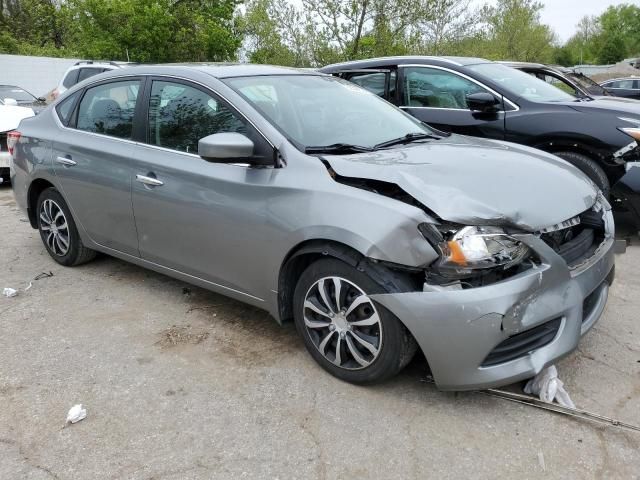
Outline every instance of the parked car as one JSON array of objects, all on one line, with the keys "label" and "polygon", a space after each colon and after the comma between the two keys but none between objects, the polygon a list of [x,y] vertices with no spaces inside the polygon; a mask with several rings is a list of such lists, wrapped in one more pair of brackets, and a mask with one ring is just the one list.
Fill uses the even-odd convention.
[{"label": "parked car", "polygon": [[68,89],[90,77],[101,73],[126,67],[135,64],[130,62],[96,61],[86,60],[77,62],[66,71],[56,88],[51,93],[51,99],[54,100]]},{"label": "parked car", "polygon": [[41,97],[37,97],[20,87],[9,85],[0,85],[0,105],[15,105],[23,107],[31,108],[36,114],[46,107],[45,99]]},{"label": "parked car", "polygon": [[498,62],[511,67],[526,72],[569,93],[578,97],[590,97],[594,98],[611,97],[610,93],[589,77],[572,69],[564,67],[525,62]]},{"label": "parked car", "polygon": [[630,77],[626,78],[621,78],[608,80],[599,84],[609,93],[615,96],[636,99],[640,99],[640,77]]},{"label": "parked car", "polygon": [[[0,87],[0,98],[2,98],[2,102],[0,102],[0,184],[9,182],[10,174],[10,167],[11,155],[8,146],[8,133],[18,127],[20,120],[33,116],[34,112],[33,108],[29,106],[19,106],[17,99],[3,96],[2,87]],[[13,101],[6,102],[7,98]]]},{"label": "parked car", "polygon": [[640,159],[640,105],[636,102],[612,102],[587,98],[580,98],[562,91],[530,75],[502,64],[477,58],[416,56],[418,57],[393,57],[349,62],[323,67],[320,71],[349,80],[388,100],[417,118],[440,130],[493,139],[505,140],[530,146],[555,154],[582,170],[608,197],[612,184],[614,205],[620,212],[629,213],[636,226],[640,229],[640,176],[631,171]]},{"label": "parked car", "polygon": [[293,318],[308,351],[323,368],[339,378],[356,383],[378,382],[397,373],[409,362],[418,346],[424,352],[440,389],[470,389],[503,384],[533,376],[546,365],[575,349],[581,336],[591,328],[603,312],[614,270],[614,225],[609,203],[579,170],[549,153],[507,143],[439,133],[369,92],[342,80],[303,70],[251,65],[142,66],[100,74],[71,90],[37,117],[23,121],[12,137],[14,194],[54,261],[67,266],[85,263],[100,251],[263,308],[281,323]]}]

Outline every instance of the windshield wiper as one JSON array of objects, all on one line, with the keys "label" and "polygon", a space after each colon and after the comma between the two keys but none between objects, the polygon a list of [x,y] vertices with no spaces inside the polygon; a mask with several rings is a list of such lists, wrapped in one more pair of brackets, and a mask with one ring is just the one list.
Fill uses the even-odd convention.
[{"label": "windshield wiper", "polygon": [[394,139],[380,143],[374,146],[374,149],[379,149],[401,144],[407,144],[416,141],[426,139],[440,139],[443,137],[428,133],[416,132],[414,133],[409,133],[405,136]]},{"label": "windshield wiper", "polygon": [[321,146],[306,146],[304,152],[308,154],[329,153],[333,154],[346,153],[357,153],[370,152],[374,150],[369,147],[362,146],[349,144],[345,143],[336,143],[331,145]]}]

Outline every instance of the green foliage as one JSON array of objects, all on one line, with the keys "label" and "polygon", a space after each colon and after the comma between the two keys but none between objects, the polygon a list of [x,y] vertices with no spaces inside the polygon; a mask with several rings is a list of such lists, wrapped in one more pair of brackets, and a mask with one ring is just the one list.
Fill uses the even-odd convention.
[{"label": "green foliage", "polygon": [[416,54],[475,56],[491,59],[550,62],[569,66],[578,63],[613,63],[627,57],[640,56],[640,7],[630,4],[609,7],[598,17],[584,17],[577,26],[575,35],[563,45],[559,45],[549,27],[541,22],[540,15],[543,3],[536,0],[486,0],[481,4],[475,0],[299,0],[295,3],[290,0],[0,0],[0,52],[39,55],[151,62],[219,61],[239,58],[253,62],[304,67],[319,66],[340,61],[378,56]]}]

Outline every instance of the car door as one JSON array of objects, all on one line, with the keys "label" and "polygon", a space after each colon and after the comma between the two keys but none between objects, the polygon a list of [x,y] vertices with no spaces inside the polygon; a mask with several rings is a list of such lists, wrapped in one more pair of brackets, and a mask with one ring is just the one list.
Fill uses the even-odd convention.
[{"label": "car door", "polygon": [[245,134],[254,142],[256,153],[273,156],[273,147],[237,111],[208,89],[182,80],[154,78],[145,100],[147,127],[147,143],[136,156],[133,187],[133,203],[141,257],[150,262],[188,274],[238,292],[251,295],[259,281],[255,281],[255,260],[261,253],[254,248],[267,217],[269,186],[280,169],[252,167],[245,164],[212,163],[197,156],[198,140],[213,133],[234,132]]},{"label": "car door", "polygon": [[[438,129],[463,134],[498,139],[504,139],[505,117],[505,103],[503,97],[471,78],[449,69],[435,66],[422,66],[401,65],[398,67],[400,107],[420,120]],[[475,93],[488,93],[494,96],[498,102],[497,111],[489,113],[473,111],[468,106],[466,96]]]},{"label": "car door", "polygon": [[623,80],[617,80],[604,83],[603,86],[608,92],[616,96],[624,97],[629,98],[636,98],[640,97],[640,93],[638,82],[632,79],[625,79]]},{"label": "car door", "polygon": [[126,77],[102,82],[83,91],[72,116],[61,116],[61,127],[53,143],[54,170],[61,190],[77,221],[91,239],[100,245],[132,255],[138,256],[138,243],[131,202],[131,187],[132,167],[131,163],[134,116],[139,98],[141,78]]}]

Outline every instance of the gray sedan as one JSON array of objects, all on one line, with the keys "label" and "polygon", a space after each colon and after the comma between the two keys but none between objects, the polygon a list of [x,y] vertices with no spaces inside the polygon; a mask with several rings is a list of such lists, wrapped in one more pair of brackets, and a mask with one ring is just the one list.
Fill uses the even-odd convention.
[{"label": "gray sedan", "polygon": [[339,378],[356,383],[378,382],[397,374],[420,348],[440,389],[468,389],[498,385],[533,376],[546,365],[573,350],[603,312],[614,270],[613,241],[614,228],[609,205],[586,175],[559,158],[527,147],[437,132],[365,90],[342,80],[307,71],[252,65],[136,66],[98,75],[72,88],[39,116],[23,121],[13,139],[12,179],[15,196],[53,259],[64,266],[80,265],[102,252],[266,309],[279,323],[293,319],[309,353],[323,368]]}]

